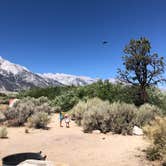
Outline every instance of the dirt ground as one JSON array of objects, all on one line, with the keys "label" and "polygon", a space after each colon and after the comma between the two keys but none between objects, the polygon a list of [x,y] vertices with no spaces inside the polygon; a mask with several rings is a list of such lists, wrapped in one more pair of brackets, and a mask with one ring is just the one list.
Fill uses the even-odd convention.
[{"label": "dirt ground", "polygon": [[141,166],[152,165],[146,161],[145,161],[143,152],[140,151],[147,146],[147,142],[142,137],[138,136],[132,136],[112,135],[111,133],[106,135],[102,134],[87,134],[83,133],[81,128],[77,126],[73,121],[70,128],[59,128],[58,115],[55,115],[52,119],[49,125],[50,129],[48,130],[42,130],[30,129],[30,133],[26,134],[24,127],[16,128],[8,128],[8,139],[0,139],[0,158],[10,154],[22,152],[37,152],[41,151],[47,155],[47,160],[50,160],[56,163],[65,163],[70,166],[132,166]]}]

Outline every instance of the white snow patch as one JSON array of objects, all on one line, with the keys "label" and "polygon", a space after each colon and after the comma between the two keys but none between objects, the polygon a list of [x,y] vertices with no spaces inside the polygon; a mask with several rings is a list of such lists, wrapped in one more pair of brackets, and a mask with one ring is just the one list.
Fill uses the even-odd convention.
[{"label": "white snow patch", "polygon": [[42,74],[38,74],[44,78],[49,79],[55,80],[65,85],[80,85],[89,84],[93,83],[97,81],[97,79],[89,78],[91,77],[79,76],[74,75],[59,73],[54,73],[56,74],[50,73],[46,73]]},{"label": "white snow patch", "polygon": [[28,72],[30,71],[26,68],[17,64],[14,64],[4,59],[0,56],[0,70],[5,70],[7,73],[11,73],[15,75],[22,72],[27,71]]}]

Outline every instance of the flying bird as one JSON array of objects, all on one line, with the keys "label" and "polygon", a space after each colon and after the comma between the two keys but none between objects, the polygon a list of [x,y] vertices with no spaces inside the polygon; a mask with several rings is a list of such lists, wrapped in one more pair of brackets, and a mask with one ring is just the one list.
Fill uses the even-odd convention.
[{"label": "flying bird", "polygon": [[110,42],[106,41],[102,41],[103,46],[104,45],[106,45]]}]

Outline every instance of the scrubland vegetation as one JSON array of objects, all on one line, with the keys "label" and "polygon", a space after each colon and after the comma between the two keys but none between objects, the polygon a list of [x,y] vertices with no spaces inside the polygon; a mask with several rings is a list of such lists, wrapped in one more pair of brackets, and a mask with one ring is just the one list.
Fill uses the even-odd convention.
[{"label": "scrubland vegetation", "polygon": [[[151,160],[164,160],[165,150],[165,145],[164,145],[166,138],[163,131],[166,111],[166,107],[165,103],[166,99],[166,93],[159,90],[159,89],[152,86],[147,88],[148,100],[145,104],[140,105],[139,101],[138,88],[128,85],[124,85],[119,83],[115,84],[110,83],[107,81],[99,81],[88,86],[78,87],[59,87],[39,88],[35,88],[27,91],[21,92],[15,97],[21,99],[16,102],[12,108],[9,108],[5,111],[0,111],[1,117],[1,123],[4,123],[4,118],[6,126],[18,126],[27,125],[34,128],[46,128],[48,123],[50,119],[49,117],[51,113],[62,111],[68,111],[72,117],[78,125],[83,127],[83,132],[91,132],[96,129],[101,131],[103,133],[111,132],[119,134],[132,134],[132,130],[135,125],[141,128],[147,125],[145,132],[149,139],[149,133],[156,128],[155,132],[160,136],[153,134],[153,138],[151,135],[152,146],[146,150],[147,158]],[[162,146],[158,144],[155,140],[159,139],[160,137],[162,141]],[[6,137],[5,133],[5,129],[1,131],[1,137]],[[155,120],[155,116],[160,117],[160,124],[156,118]],[[163,132],[159,133],[159,130]]]},{"label": "scrubland vegetation", "polygon": [[147,124],[152,120],[154,119],[156,115],[160,115],[162,112],[158,107],[150,105],[151,104],[145,104],[138,108],[133,104],[127,104],[123,102],[115,102],[110,104],[108,101],[102,101],[101,99],[97,98],[94,98],[90,99],[86,102],[79,102],[71,111],[72,118],[75,119],[75,120],[78,125],[82,125],[85,132],[91,132],[94,130],[99,130],[104,133],[111,131],[118,134],[132,134],[132,130],[135,125],[142,127],[146,124]]},{"label": "scrubland vegetation", "polygon": [[48,113],[42,112],[36,112],[36,113],[29,117],[28,120],[29,127],[40,128],[44,128],[42,129],[46,128],[48,123],[49,123],[50,119],[48,115]]},{"label": "scrubland vegetation", "polygon": [[[112,132],[118,134],[131,135],[133,127],[136,126],[143,128],[146,135],[151,140],[152,146],[146,150],[147,158],[151,160],[162,160],[166,163],[166,117],[165,119],[166,111],[166,93],[153,86],[163,79],[155,79],[155,76],[160,76],[164,71],[164,63],[162,58],[158,58],[158,55],[149,55],[150,49],[151,48],[149,42],[145,39],[141,38],[139,41],[131,40],[130,44],[125,49],[126,56],[124,58],[124,64],[126,68],[126,71],[119,70],[120,76],[119,80],[124,80],[125,84],[118,82],[114,84],[109,82],[108,80],[103,81],[99,80],[99,81],[90,85],[76,87],[74,86],[66,86],[42,88],[35,88],[25,91],[20,92],[16,97],[20,100],[14,104],[13,108],[9,108],[5,111],[0,111],[0,122],[4,122],[3,117],[5,120],[5,124],[9,126],[19,126],[28,124],[29,127],[40,128],[46,128],[50,118],[50,114],[61,111],[66,112],[68,111],[72,118],[78,125],[83,127],[83,132],[91,132],[94,130],[99,130],[103,133]],[[133,55],[132,49],[137,51],[143,50],[144,55]],[[6,137],[6,129],[0,129],[0,137]],[[1,96],[1,98],[8,99],[8,96]],[[130,72],[136,74],[131,76]]]},{"label": "scrubland vegetation", "polygon": [[[166,111],[165,104],[166,94],[158,89],[154,87],[150,87],[147,89],[148,97],[148,102],[140,106],[138,101],[137,88],[128,85],[124,85],[119,83],[115,84],[110,83],[107,81],[98,81],[96,83],[82,87],[67,87],[37,88],[22,92],[20,92],[17,96],[20,100],[15,103],[13,107],[1,112],[7,121],[4,123],[9,126],[16,126],[27,125],[34,128],[46,128],[49,122],[50,118],[50,114],[61,111],[68,111],[72,118],[80,126],[82,126],[84,132],[91,132],[94,130],[99,130],[103,133],[111,132],[119,134],[127,134],[132,135],[132,130],[135,125],[141,128],[144,128],[145,133],[151,141],[153,146],[150,146],[146,151],[148,159],[153,160],[164,160],[165,149],[162,149],[165,147],[164,143],[166,137],[164,135],[164,125]],[[158,140],[160,137],[162,141],[162,145],[158,145],[155,140]],[[150,133],[152,134],[152,130],[155,133],[149,137]],[[156,117],[161,117],[156,121]],[[156,131],[159,136],[157,138]]]},{"label": "scrubland vegetation", "polygon": [[[53,108],[49,106],[49,102],[47,98],[45,97],[41,97],[37,99],[28,97],[26,97],[16,102],[12,108],[7,109],[7,110],[2,112],[6,118],[6,124],[9,126],[19,126],[23,125],[27,122],[28,118],[29,118],[35,114],[35,117],[40,116],[39,118],[41,119],[41,114],[38,113],[43,113],[48,114],[47,116],[53,112]],[[36,125],[31,125],[34,126]],[[38,126],[37,124],[36,126]]]},{"label": "scrubland vegetation", "polygon": [[163,166],[166,165],[166,117],[162,118],[160,117],[156,117],[154,121],[153,121],[148,125],[144,127],[144,132],[151,142],[152,144],[146,151],[147,157],[148,159],[153,161],[156,160],[162,160],[163,162]]}]

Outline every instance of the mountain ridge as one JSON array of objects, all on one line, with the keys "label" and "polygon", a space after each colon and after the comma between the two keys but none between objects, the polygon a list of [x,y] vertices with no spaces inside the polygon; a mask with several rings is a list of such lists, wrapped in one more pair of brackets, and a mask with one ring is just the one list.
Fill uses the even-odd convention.
[{"label": "mountain ridge", "polygon": [[[42,73],[44,74],[39,73],[35,73],[31,71],[25,67],[18,64],[15,64],[5,59],[0,56],[0,92],[17,92],[22,90],[26,90],[35,87],[43,87],[41,88],[52,86],[72,86],[70,85],[78,86],[82,86],[86,85],[91,84],[98,81],[100,79],[83,76],[78,76],[69,74],[59,73]],[[114,78],[108,78],[109,82],[113,83],[117,83],[118,81]],[[159,87],[160,90],[164,92],[166,91],[166,87]]]},{"label": "mountain ridge", "polygon": [[15,64],[5,59],[0,56],[0,91],[16,91],[25,90],[34,87],[39,87],[58,86],[63,86],[67,85],[82,86],[96,82],[99,79],[94,79],[89,77],[83,76],[79,76],[67,74],[59,73],[42,73],[44,74],[38,73],[34,73],[25,67],[18,64]]}]

